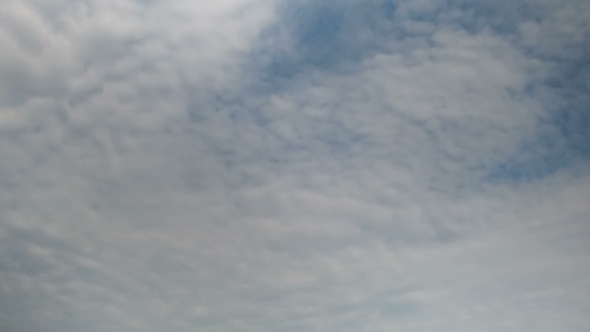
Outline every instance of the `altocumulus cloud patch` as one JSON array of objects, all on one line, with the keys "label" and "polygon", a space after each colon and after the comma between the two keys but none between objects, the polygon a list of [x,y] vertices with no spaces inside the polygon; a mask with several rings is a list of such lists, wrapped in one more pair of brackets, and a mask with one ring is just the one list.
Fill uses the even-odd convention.
[{"label": "altocumulus cloud patch", "polygon": [[588,259],[590,177],[588,171],[588,4],[580,1],[347,1],[335,2],[239,0],[209,1],[26,1],[7,1],[0,5],[0,230],[0,330],[15,331],[493,331],[584,331],[588,325],[590,273]]}]

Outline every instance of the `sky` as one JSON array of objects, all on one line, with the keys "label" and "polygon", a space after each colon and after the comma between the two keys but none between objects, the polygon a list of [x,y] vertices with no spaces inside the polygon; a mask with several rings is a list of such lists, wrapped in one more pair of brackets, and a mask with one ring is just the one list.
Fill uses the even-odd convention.
[{"label": "sky", "polygon": [[400,331],[475,332],[583,332],[590,324],[590,2],[583,0],[296,0],[3,0],[0,7],[0,332],[157,332],[161,331],[254,332],[393,332]]}]

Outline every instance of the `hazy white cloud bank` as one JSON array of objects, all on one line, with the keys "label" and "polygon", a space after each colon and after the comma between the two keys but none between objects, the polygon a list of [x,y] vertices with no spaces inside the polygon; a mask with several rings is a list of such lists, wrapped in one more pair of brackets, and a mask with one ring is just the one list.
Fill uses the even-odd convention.
[{"label": "hazy white cloud bank", "polygon": [[585,331],[590,323],[590,188],[589,8],[585,1],[340,1],[68,1],[20,0],[0,3],[0,331]]}]

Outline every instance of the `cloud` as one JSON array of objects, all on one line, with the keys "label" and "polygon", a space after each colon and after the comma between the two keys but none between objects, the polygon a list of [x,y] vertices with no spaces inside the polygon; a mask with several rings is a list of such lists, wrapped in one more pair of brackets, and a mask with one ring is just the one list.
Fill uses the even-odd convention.
[{"label": "cloud", "polygon": [[0,136],[0,330],[21,331],[291,331],[474,331],[583,331],[588,324],[588,196],[587,43],[589,5],[578,1],[509,2],[357,1],[334,2],[238,0],[196,3],[189,1],[29,1],[0,4]]}]

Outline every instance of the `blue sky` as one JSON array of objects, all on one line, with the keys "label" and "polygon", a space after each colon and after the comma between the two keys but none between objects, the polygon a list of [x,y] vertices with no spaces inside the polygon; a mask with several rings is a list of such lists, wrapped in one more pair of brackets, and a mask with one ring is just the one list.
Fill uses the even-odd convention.
[{"label": "blue sky", "polygon": [[583,1],[383,1],[379,0],[307,1],[231,0],[213,1],[25,0],[0,3],[0,254],[0,331],[61,331],[341,331],[585,331],[590,323],[590,207],[590,132],[589,5]]}]

